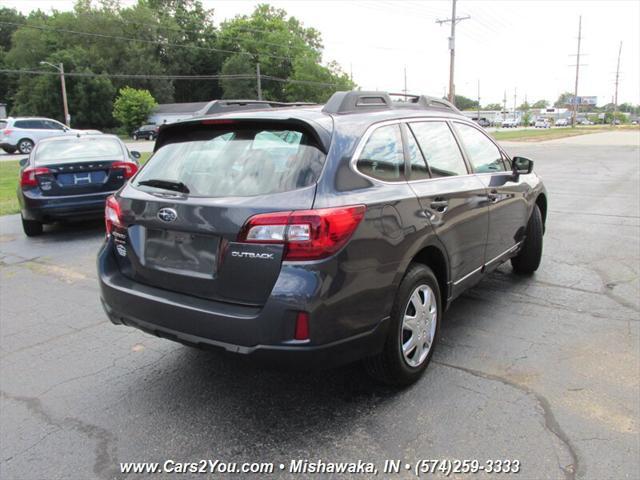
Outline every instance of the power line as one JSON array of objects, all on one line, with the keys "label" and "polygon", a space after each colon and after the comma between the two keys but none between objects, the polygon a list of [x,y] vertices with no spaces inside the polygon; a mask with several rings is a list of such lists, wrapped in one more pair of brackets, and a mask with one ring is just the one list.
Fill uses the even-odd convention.
[{"label": "power line", "polygon": [[[246,80],[253,80],[258,78],[256,74],[219,74],[197,75],[173,75],[151,74],[129,74],[107,73],[79,72],[65,72],[65,76],[71,77],[90,78],[97,78],[101,77],[108,78],[127,78],[145,80],[155,79],[168,80],[200,80],[223,79]],[[260,80],[269,80],[284,83],[311,85],[321,86],[336,87],[340,86],[340,84],[307,80],[290,79],[266,75],[259,75]],[[12,69],[0,69],[0,73],[13,74],[58,75],[57,72],[38,70],[32,70],[22,69],[18,70]]]}]

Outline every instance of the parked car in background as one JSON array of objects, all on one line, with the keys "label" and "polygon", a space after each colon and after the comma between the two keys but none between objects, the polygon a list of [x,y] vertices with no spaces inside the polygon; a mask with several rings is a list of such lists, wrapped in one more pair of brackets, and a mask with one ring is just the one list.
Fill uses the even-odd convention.
[{"label": "parked car in background", "polygon": [[492,124],[485,118],[483,117],[478,119],[476,118],[473,119],[477,124],[484,128],[488,127]]},{"label": "parked car in background", "polygon": [[505,119],[504,121],[503,119],[501,126],[504,128],[514,128],[519,126],[519,121],[516,119]]},{"label": "parked car in background", "polygon": [[385,382],[406,385],[420,378],[433,353],[444,312],[452,300],[509,259],[516,273],[531,274],[539,267],[547,205],[545,188],[527,158],[509,156],[488,134],[447,101],[418,95],[409,101],[393,101],[387,92],[336,92],[324,106],[275,108],[198,117],[168,125],[161,130],[151,159],[130,182],[107,200],[105,212],[107,235],[97,259],[102,304],[111,321],[190,345],[214,347],[285,365],[327,367],[363,359],[371,375]]},{"label": "parked car in background", "polygon": [[133,140],[144,139],[151,140],[155,140],[157,136],[159,128],[156,124],[149,124],[148,125],[144,125],[140,127],[133,132],[132,132],[131,136]]},{"label": "parked car in background", "polygon": [[594,125],[594,122],[593,122],[586,118],[582,118],[584,119],[581,119],[577,122],[581,125]]},{"label": "parked car in background", "polygon": [[540,118],[536,120],[534,126],[536,128],[550,128],[550,122],[545,118]]},{"label": "parked car in background", "polygon": [[36,117],[10,117],[0,123],[0,147],[7,153],[11,154],[18,151],[22,154],[29,154],[37,143],[42,139],[54,136],[67,135],[74,135],[86,133],[87,131],[71,129],[65,125],[55,120],[46,118]]},{"label": "parked car in background", "polygon": [[27,236],[34,236],[43,233],[43,224],[61,220],[99,218],[104,212],[105,199],[120,187],[137,172],[139,152],[129,152],[122,141],[113,135],[75,135],[50,138],[39,141],[28,157],[20,161],[21,168],[17,193],[20,206],[23,230]]},{"label": "parked car in background", "polygon": [[569,125],[569,120],[565,118],[560,118],[562,119],[557,119],[555,122],[555,126],[558,127],[564,127]]}]

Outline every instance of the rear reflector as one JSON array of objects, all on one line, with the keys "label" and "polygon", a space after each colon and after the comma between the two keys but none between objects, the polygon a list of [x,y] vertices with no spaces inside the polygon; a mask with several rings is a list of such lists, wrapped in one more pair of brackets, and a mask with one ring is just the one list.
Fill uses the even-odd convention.
[{"label": "rear reflector", "polygon": [[121,210],[120,206],[115,197],[112,195],[107,198],[105,204],[105,223],[106,235],[108,238],[115,227],[122,227],[121,218]]},{"label": "rear reflector", "polygon": [[249,218],[238,235],[238,242],[251,243],[283,244],[285,248],[283,260],[305,261],[325,258],[332,255],[341,249],[349,239],[363,218],[366,210],[364,205],[311,210],[289,211],[255,215]]},{"label": "rear reflector", "polygon": [[296,322],[294,338],[296,340],[309,340],[309,314],[306,312],[298,312],[296,319]]},{"label": "rear reflector", "polygon": [[138,167],[135,163],[131,162],[121,161],[116,161],[111,164],[112,169],[124,169],[124,175],[125,179],[129,179],[138,171]]},{"label": "rear reflector", "polygon": [[20,187],[34,187],[38,185],[36,177],[41,175],[45,175],[50,173],[49,169],[45,167],[28,167],[22,171],[20,182]]}]

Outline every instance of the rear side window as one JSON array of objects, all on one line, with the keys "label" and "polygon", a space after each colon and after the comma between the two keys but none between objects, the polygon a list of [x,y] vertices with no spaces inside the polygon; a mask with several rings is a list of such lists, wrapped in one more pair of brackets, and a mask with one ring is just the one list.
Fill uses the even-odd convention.
[{"label": "rear side window", "polygon": [[286,192],[309,186],[317,181],[325,160],[325,155],[305,133],[299,131],[255,128],[239,128],[231,131],[211,130],[201,131],[164,145],[156,152],[145,167],[136,178],[134,184],[141,189],[153,189],[153,187],[138,185],[140,181],[161,180],[183,183],[189,189],[190,195],[209,197],[252,196]]},{"label": "rear side window", "polygon": [[445,122],[417,122],[409,124],[420,146],[431,172],[433,177],[443,177],[468,174],[467,170],[463,157],[451,130]]},{"label": "rear side window", "polygon": [[492,141],[487,138],[484,134],[475,128],[461,123],[456,123],[456,128],[458,131],[465,149],[469,157],[469,160],[475,173],[487,173],[504,171],[505,169],[502,159],[502,155],[500,151]]},{"label": "rear side window", "polygon": [[404,180],[404,159],[402,145],[402,139],[399,125],[395,124],[377,128],[368,139],[357,161],[357,167],[360,172],[374,178],[386,181],[399,181]]},{"label": "rear side window", "polygon": [[27,120],[20,120],[14,122],[14,127],[19,128],[29,129],[30,128],[35,128],[32,126],[32,122]]}]

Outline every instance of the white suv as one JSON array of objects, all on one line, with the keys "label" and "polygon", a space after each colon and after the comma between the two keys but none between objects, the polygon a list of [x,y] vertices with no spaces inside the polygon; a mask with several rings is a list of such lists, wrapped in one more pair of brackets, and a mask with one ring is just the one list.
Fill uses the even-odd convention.
[{"label": "white suv", "polygon": [[550,124],[548,120],[545,118],[538,118],[535,123],[535,128],[550,128]]},{"label": "white suv", "polygon": [[10,117],[5,120],[0,120],[0,148],[9,154],[13,153],[17,150],[22,154],[29,154],[35,145],[40,139],[55,136],[66,135],[70,135],[87,132],[72,129],[57,121],[52,119],[37,117],[22,117],[14,118]]}]

